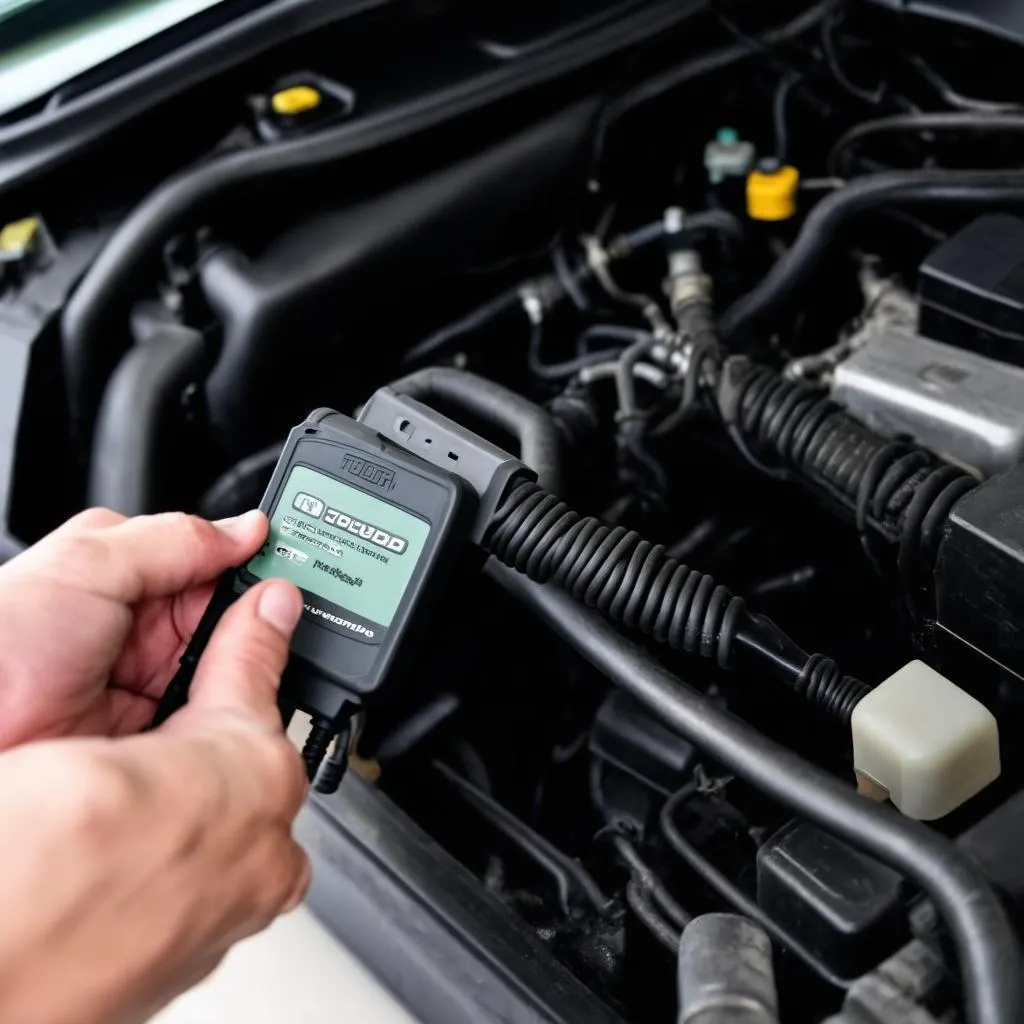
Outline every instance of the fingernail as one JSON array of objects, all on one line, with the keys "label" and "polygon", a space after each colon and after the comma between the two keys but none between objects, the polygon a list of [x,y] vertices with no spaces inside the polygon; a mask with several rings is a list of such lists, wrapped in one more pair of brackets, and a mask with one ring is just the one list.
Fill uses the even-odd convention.
[{"label": "fingernail", "polygon": [[259,600],[258,613],[261,619],[286,637],[291,637],[303,612],[303,601],[301,593],[291,584],[280,582],[271,585],[265,589]]},{"label": "fingernail", "polygon": [[251,540],[254,530],[254,524],[257,519],[262,517],[262,513],[254,510],[239,516],[218,521],[212,524],[219,530],[233,540]]}]

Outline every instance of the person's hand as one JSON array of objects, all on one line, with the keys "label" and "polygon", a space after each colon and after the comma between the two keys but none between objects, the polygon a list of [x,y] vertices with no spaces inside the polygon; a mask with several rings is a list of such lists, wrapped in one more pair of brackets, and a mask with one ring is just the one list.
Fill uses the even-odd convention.
[{"label": "person's hand", "polygon": [[[158,730],[126,739],[69,739],[31,743],[0,758],[0,1020],[28,1024],[135,1024],[208,973],[232,943],[260,929],[301,900],[308,882],[308,862],[291,837],[291,824],[307,790],[301,759],[284,735],[275,697],[292,632],[302,613],[302,595],[290,584],[279,580],[254,587],[225,614],[197,668],[189,704]],[[80,521],[0,580],[3,617],[17,612],[21,631],[5,632],[5,643],[30,656],[31,642],[45,647],[29,666],[40,687],[48,680],[35,674],[53,665],[61,671],[44,699],[74,701],[73,715],[36,710],[33,728],[51,732],[99,732],[145,718],[104,687],[111,665],[120,684],[163,678],[202,602],[198,596],[170,601],[160,596],[182,591],[251,550],[262,527],[245,525],[235,535],[173,518],[105,525],[94,518]],[[143,623],[159,626],[148,638]]]},{"label": "person's hand", "polygon": [[178,513],[130,519],[103,509],[80,514],[0,570],[0,751],[34,739],[74,736],[121,735],[135,733],[148,724],[211,595],[216,578],[227,568],[247,561],[265,541],[268,520],[258,511],[218,525]]}]

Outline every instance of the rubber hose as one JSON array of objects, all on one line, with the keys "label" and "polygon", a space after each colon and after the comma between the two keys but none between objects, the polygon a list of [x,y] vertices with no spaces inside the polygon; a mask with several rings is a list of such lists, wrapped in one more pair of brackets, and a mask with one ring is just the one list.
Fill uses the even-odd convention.
[{"label": "rubber hose", "polygon": [[87,498],[89,506],[110,508],[129,517],[158,511],[157,481],[162,470],[159,449],[162,427],[179,408],[182,389],[201,375],[206,357],[205,343],[200,332],[178,325],[166,325],[155,329],[147,340],[135,346],[125,355],[111,379],[104,395],[97,421],[90,464]]},{"label": "rubber hose", "polygon": [[514,288],[493,298],[414,345],[404,355],[403,362],[410,364],[420,363],[449,348],[453,342],[479,331],[503,314],[522,307],[522,297],[519,288]]},{"label": "rubber hose", "polygon": [[217,479],[200,499],[199,512],[204,518],[215,520],[234,516],[258,505],[285,446],[283,442],[278,442],[243,459]]},{"label": "rubber hose", "polygon": [[856,125],[842,135],[832,148],[827,159],[828,174],[844,178],[850,173],[850,151],[866,140],[877,136],[923,132],[955,132],[959,131],[1024,134],[1024,114],[1012,112],[952,112],[944,111],[901,114],[869,120]]},{"label": "rubber hose", "polygon": [[552,582],[583,603],[684,653],[715,659],[721,668],[733,668],[739,659],[781,678],[808,702],[843,723],[848,723],[854,708],[870,688],[858,680],[843,676],[834,662],[819,655],[809,656],[768,619],[750,614],[742,600],[712,578],[675,561],[662,546],[656,546],[622,527],[611,528],[592,517],[581,517],[535,483],[515,484],[496,512],[483,546],[503,563],[539,583]]},{"label": "rubber hose", "polygon": [[[684,216],[682,224],[682,233],[688,235],[701,234],[709,232],[719,233],[737,241],[742,240],[744,232],[743,223],[735,214],[723,209],[712,208]],[[620,253],[632,253],[666,237],[665,219],[659,219],[620,235],[609,244],[609,252],[614,255]]]},{"label": "rubber hose", "polygon": [[777,802],[882,861],[914,881],[932,898],[950,928],[958,953],[970,1024],[1017,1024],[1024,1019],[1021,954],[1017,939],[1001,904],[975,864],[950,841],[921,823],[904,818],[891,808],[859,797],[853,788],[756,731],[684,683],[592,611],[555,587],[540,585],[490,559],[485,571],[504,589],[524,604],[617,686],[633,695],[682,737]]},{"label": "rubber hose", "polygon": [[872,210],[887,206],[939,204],[979,208],[1024,205],[1024,171],[973,171],[913,170],[878,173],[858,178],[821,200],[808,215],[795,241],[755,288],[735,302],[722,317],[718,331],[725,342],[758,328],[767,329],[787,309],[826,261],[829,249],[838,244],[841,230],[852,220]]},{"label": "rubber hose", "polygon": [[491,380],[455,368],[433,367],[415,372],[389,385],[392,390],[432,405],[439,402],[457,407],[483,422],[491,424],[518,440],[521,460],[536,471],[539,479],[547,489],[557,492],[561,483],[559,436],[554,420],[546,410],[513,391]]},{"label": "rubber hose", "polygon": [[618,400],[617,416],[620,423],[627,420],[644,416],[638,403],[634,375],[636,366],[658,343],[656,338],[649,334],[641,334],[638,340],[632,344],[619,356],[616,369],[616,385]]}]

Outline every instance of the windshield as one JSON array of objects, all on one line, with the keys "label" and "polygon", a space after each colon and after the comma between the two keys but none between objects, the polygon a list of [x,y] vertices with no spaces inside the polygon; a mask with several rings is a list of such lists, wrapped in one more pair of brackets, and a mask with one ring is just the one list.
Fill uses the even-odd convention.
[{"label": "windshield", "polygon": [[0,20],[1,20],[29,6],[36,4],[40,0],[0,0]]},{"label": "windshield", "polygon": [[38,98],[72,78],[168,28],[218,4],[223,0],[137,0],[133,2],[96,0],[0,0],[0,115]]}]

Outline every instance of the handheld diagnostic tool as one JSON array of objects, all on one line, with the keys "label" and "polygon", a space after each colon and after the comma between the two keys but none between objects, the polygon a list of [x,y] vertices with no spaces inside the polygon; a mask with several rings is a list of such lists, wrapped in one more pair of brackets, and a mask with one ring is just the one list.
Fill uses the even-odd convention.
[{"label": "handheld diagnostic tool", "polygon": [[234,590],[237,595],[260,580],[283,576],[299,586],[305,598],[305,611],[293,641],[288,698],[294,706],[324,719],[337,720],[346,701],[359,700],[381,688],[429,605],[429,595],[466,542],[475,499],[461,479],[403,451],[358,422],[327,410],[316,413],[291,434],[260,508],[270,517],[270,537],[261,552],[235,574]]},{"label": "handheld diagnostic tool", "polygon": [[[257,556],[223,578],[161,707],[161,721],[184,703],[196,664],[220,616],[237,597],[261,580],[283,577],[300,587],[306,609],[294,636],[290,661],[282,682],[280,701],[286,714],[298,709],[311,714],[315,725],[304,755],[313,778],[333,738],[345,735],[350,714],[407,663],[431,609],[433,595],[468,542],[476,538],[509,480],[526,471],[520,462],[422,404],[384,389],[368,402],[360,422],[330,410],[318,410],[291,432],[260,507],[270,519],[269,538]],[[335,779],[318,790],[336,789],[347,750],[332,758]]]}]

